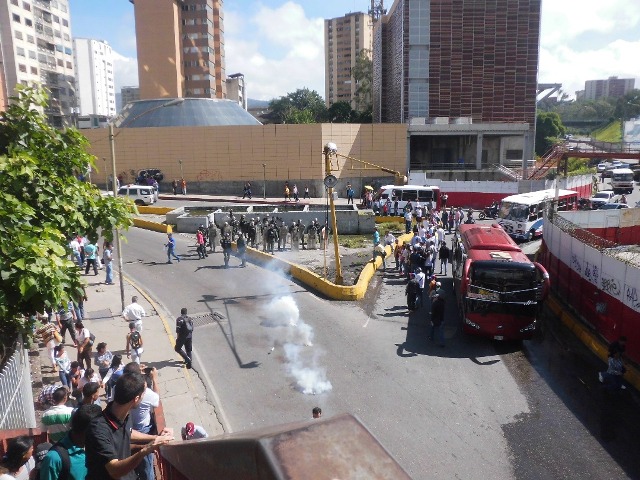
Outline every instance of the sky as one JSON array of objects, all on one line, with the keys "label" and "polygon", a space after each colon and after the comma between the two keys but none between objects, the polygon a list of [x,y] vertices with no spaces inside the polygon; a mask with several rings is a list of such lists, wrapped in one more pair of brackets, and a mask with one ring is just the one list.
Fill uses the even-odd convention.
[{"label": "sky", "polygon": [[[358,11],[368,11],[370,0],[227,0],[224,4],[226,74],[244,73],[249,98],[264,100],[280,97],[303,87],[315,90],[324,98],[324,47],[323,20]],[[574,97],[575,91],[584,89],[584,80],[603,79],[613,76],[636,79],[635,87],[640,89],[640,0],[543,0],[538,83],[562,83],[564,92]],[[127,0],[70,0],[72,36],[105,40],[113,47],[115,59],[114,72],[117,92],[123,86],[138,86],[133,5]],[[390,8],[393,1],[387,0],[384,7]]]}]

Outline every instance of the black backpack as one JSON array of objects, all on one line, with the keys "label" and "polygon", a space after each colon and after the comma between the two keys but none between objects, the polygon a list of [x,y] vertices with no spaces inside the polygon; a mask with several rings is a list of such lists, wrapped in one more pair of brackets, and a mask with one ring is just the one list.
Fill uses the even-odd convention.
[{"label": "black backpack", "polygon": [[135,331],[131,333],[130,338],[130,344],[133,349],[137,349],[141,347],[141,336],[139,332]]},{"label": "black backpack", "polygon": [[180,330],[182,335],[186,335],[190,334],[193,330],[193,322],[191,318],[187,316],[183,316],[182,319]]}]

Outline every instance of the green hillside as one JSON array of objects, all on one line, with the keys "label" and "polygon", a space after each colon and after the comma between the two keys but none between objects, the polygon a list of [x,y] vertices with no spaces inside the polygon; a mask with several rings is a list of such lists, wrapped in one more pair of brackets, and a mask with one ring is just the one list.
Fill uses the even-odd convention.
[{"label": "green hillside", "polygon": [[591,135],[592,138],[599,141],[610,142],[621,142],[621,124],[619,120],[616,120],[603,127],[592,132]]}]

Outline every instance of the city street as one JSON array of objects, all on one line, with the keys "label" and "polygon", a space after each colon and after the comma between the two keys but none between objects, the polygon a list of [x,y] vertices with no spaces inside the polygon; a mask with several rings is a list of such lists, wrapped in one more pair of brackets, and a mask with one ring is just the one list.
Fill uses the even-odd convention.
[{"label": "city street", "polygon": [[[126,234],[124,271],[155,298],[173,319],[184,305],[196,320],[194,369],[223,412],[222,420],[231,432],[311,418],[311,407],[322,406],[324,417],[344,412],[356,414],[414,479],[439,478],[637,478],[640,474],[640,461],[637,453],[638,411],[628,390],[621,399],[603,398],[597,380],[597,370],[605,367],[550,318],[538,339],[519,345],[499,344],[462,335],[453,296],[448,298],[446,327],[447,347],[441,348],[427,340],[427,321],[424,310],[407,317],[403,280],[391,273],[379,272],[363,302],[330,302],[308,292],[305,288],[273,272],[252,265],[237,269],[238,261],[232,257],[232,268],[225,270],[220,252],[199,261],[191,240],[176,234],[181,263],[166,264],[165,235],[133,228]],[[450,278],[443,279],[444,287],[450,292]],[[305,395],[304,390],[323,393]]]}]

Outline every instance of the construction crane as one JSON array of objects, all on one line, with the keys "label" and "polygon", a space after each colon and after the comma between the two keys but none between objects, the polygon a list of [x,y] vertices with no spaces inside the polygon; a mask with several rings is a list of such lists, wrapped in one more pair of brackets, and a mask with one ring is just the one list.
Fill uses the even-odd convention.
[{"label": "construction crane", "polygon": [[[394,175],[394,185],[403,185],[407,183],[407,176],[400,172],[352,157],[338,153],[337,144],[330,142],[325,145],[323,152],[325,159],[325,176],[324,183],[328,190],[328,194],[330,202],[331,220],[331,224],[333,236],[336,270],[335,284],[339,285],[343,285],[343,279],[341,267],[341,262],[339,254],[339,244],[335,206],[333,195],[333,188],[337,183],[337,179],[331,172],[340,170],[338,158],[341,158],[362,164],[366,167],[358,170],[377,170]],[[336,165],[334,169],[332,163],[332,158],[336,157]],[[352,170],[354,169],[352,164]]]}]

